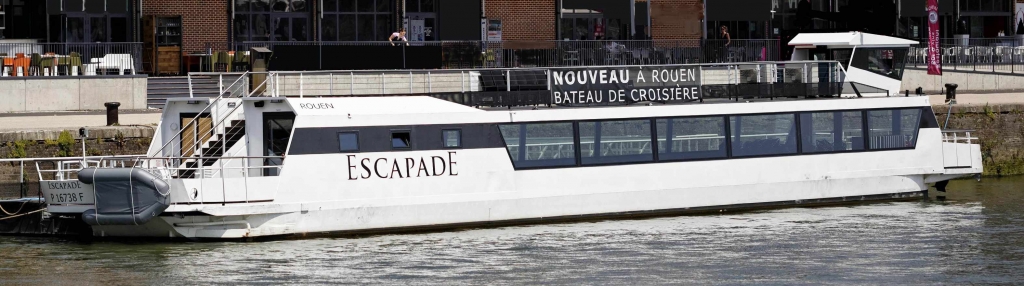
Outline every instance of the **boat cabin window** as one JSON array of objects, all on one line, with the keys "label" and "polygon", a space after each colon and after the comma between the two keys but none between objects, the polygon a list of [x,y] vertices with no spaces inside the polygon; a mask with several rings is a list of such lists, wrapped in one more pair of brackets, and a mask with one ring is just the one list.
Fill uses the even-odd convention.
[{"label": "boat cabin window", "polygon": [[451,129],[449,130],[442,130],[442,136],[443,146],[446,148],[462,148],[461,129]]},{"label": "boat cabin window", "polygon": [[392,131],[391,136],[391,141],[392,149],[410,149],[412,145],[411,144],[411,131]]},{"label": "boat cabin window", "polygon": [[725,116],[716,116],[714,117],[703,117],[660,119],[656,120],[658,140],[659,160],[688,160],[718,158],[723,158],[727,157],[725,121]]},{"label": "boat cabin window", "polygon": [[650,120],[618,120],[614,121],[579,122],[581,164],[588,165],[614,163],[646,162],[653,161]]},{"label": "boat cabin window", "polygon": [[576,158],[573,122],[563,122],[561,123],[546,123],[512,124],[499,125],[499,129],[502,135],[515,168],[526,168],[572,166],[576,165]]},{"label": "boat cabin window", "polygon": [[874,150],[885,149],[915,148],[920,121],[921,109],[917,108],[910,109],[872,110],[868,111],[869,143],[869,147]]},{"label": "boat cabin window", "polygon": [[854,53],[852,61],[852,67],[864,70],[894,79],[901,80],[902,78],[905,61],[908,50],[907,48],[858,48]]},{"label": "boat cabin window", "polygon": [[814,153],[856,151],[864,150],[863,125],[862,111],[837,111],[835,112],[825,112],[801,113],[800,118],[802,147],[803,153]]},{"label": "boat cabin window", "polygon": [[757,156],[791,154],[797,153],[795,118],[794,114],[771,114],[769,115],[752,115],[730,116],[730,124],[733,135],[732,142],[732,156]]},{"label": "boat cabin window", "polygon": [[359,151],[358,134],[357,132],[340,132],[338,134],[340,151],[345,152],[355,152]]},{"label": "boat cabin window", "polygon": [[[508,153],[516,169],[529,169],[607,164],[620,164],[793,155],[902,149],[915,149],[919,128],[938,128],[938,123],[923,117],[932,114],[930,107],[894,109],[851,110],[663,118],[646,118],[594,121],[518,123],[498,125]],[[653,147],[658,150],[656,154],[651,154]]]}]

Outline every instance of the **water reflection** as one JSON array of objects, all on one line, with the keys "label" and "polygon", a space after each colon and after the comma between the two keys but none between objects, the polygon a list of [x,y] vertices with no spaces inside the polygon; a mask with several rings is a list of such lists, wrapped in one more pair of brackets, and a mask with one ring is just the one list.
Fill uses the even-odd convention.
[{"label": "water reflection", "polygon": [[351,239],[322,239],[277,241],[254,243],[86,243],[55,239],[0,237],[0,284],[80,283],[86,281],[99,284],[312,283],[344,282],[358,284],[374,283],[513,284],[734,284],[738,283],[801,284],[915,284],[1018,283],[1024,279],[1024,193],[1024,177],[986,180],[982,182],[960,181],[950,184],[949,199],[810,209],[793,209],[715,216],[698,216],[502,228],[414,235],[396,235]]}]

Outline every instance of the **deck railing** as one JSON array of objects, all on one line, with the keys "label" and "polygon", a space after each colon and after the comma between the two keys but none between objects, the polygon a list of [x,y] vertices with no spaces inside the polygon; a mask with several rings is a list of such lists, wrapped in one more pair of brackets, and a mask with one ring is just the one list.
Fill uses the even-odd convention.
[{"label": "deck railing", "polygon": [[[475,69],[419,70],[368,70],[278,71],[266,73],[275,80],[268,87],[274,96],[300,97],[347,96],[428,95],[471,106],[523,106],[552,104],[550,72],[567,69],[571,67],[550,67],[546,68],[497,68]],[[851,88],[845,88],[845,72],[836,61],[808,61],[804,62],[758,62],[715,64],[664,65],[643,65],[647,68],[690,68],[700,73],[699,84],[703,98],[761,98],[811,96],[834,96],[856,92]],[[640,68],[632,65],[616,65],[605,68]],[[860,93],[868,92],[868,87],[858,86]]]}]

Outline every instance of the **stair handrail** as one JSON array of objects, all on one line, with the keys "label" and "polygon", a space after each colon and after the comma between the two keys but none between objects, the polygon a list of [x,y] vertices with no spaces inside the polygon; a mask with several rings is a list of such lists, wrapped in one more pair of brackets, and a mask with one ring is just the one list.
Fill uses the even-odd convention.
[{"label": "stair handrail", "polygon": [[[213,132],[218,129],[217,128],[223,124],[225,120],[233,114],[235,114],[235,111],[241,108],[243,104],[238,104],[233,108],[229,111],[216,123],[211,127],[209,131],[196,135],[197,139],[210,134],[212,139]],[[245,97],[250,97],[261,87],[265,86],[267,82],[271,80],[271,77],[267,77],[267,78],[251,91],[247,93]],[[225,143],[221,144],[222,152],[221,151],[222,157],[226,152],[226,135],[224,139]],[[205,154],[202,154],[202,148],[198,148],[199,154],[198,152],[199,157],[205,157]],[[205,159],[197,158],[200,165],[204,163]],[[193,149],[193,155],[197,154],[196,150]],[[177,165],[183,164],[186,162],[182,162]],[[195,148],[195,146],[191,147]],[[198,145],[200,144],[193,144]],[[188,159],[184,160],[187,161]]]},{"label": "stair handrail", "polygon": [[[210,103],[192,119],[192,122],[196,122],[199,118],[211,108],[217,104],[220,100],[224,98],[224,93],[222,90],[215,99]],[[176,134],[168,138],[167,142],[162,145],[157,151],[158,154],[162,156],[166,148],[173,142],[175,138],[180,138],[181,134],[185,131],[185,128],[181,128]],[[242,79],[247,77],[248,71],[244,72],[234,81],[232,83],[227,90],[234,90],[230,87],[232,87]],[[190,99],[192,96],[191,72],[188,76],[189,81]],[[196,143],[193,143],[193,146],[190,148],[195,148]],[[231,115],[230,113],[225,116]]]}]

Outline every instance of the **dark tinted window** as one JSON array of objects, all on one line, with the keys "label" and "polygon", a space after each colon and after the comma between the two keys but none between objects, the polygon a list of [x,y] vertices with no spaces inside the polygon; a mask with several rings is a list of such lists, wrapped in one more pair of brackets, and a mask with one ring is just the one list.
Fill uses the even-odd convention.
[{"label": "dark tinted window", "polygon": [[358,134],[355,132],[343,132],[338,134],[339,141],[340,151],[358,151],[359,149],[358,138]]},{"label": "dark tinted window", "polygon": [[773,115],[747,115],[730,117],[730,124],[733,135],[732,144],[732,155],[738,157],[789,154],[797,153],[795,114],[775,114]]},{"label": "dark tinted window", "polygon": [[855,51],[853,56],[852,67],[865,70],[895,79],[901,79],[903,71],[904,63],[908,49],[904,48],[860,48]]},{"label": "dark tinted window", "polygon": [[915,147],[920,120],[921,108],[915,108],[913,109],[874,110],[868,111],[869,143],[870,149],[888,149],[911,148]]},{"label": "dark tinted window", "polygon": [[723,158],[727,156],[725,130],[725,117],[697,117],[690,118],[658,119],[656,124],[658,137],[659,160],[681,160],[692,159]]},{"label": "dark tinted window", "polygon": [[845,112],[827,112],[805,113],[801,114],[800,122],[801,126],[802,148],[804,153],[838,152],[845,151],[864,150],[863,123],[862,111],[847,111]]},{"label": "dark tinted window", "polygon": [[407,149],[411,148],[411,135],[409,131],[393,131],[391,135],[391,143],[393,149]]},{"label": "dark tinted window", "polygon": [[592,164],[621,163],[653,161],[653,154],[651,148],[652,141],[650,120],[625,120],[619,121],[579,122],[580,145],[581,163],[585,165]]}]

